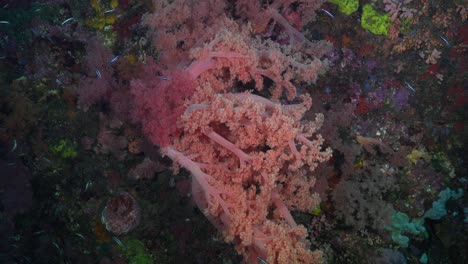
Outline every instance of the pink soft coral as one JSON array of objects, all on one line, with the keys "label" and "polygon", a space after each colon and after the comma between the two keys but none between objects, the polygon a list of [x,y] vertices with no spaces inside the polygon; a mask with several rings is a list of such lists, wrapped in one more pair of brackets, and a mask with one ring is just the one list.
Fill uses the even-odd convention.
[{"label": "pink soft coral", "polygon": [[207,43],[201,47],[194,48],[191,52],[192,57],[199,60],[204,59],[209,59],[215,62],[216,66],[210,72],[205,75],[201,75],[202,79],[201,83],[205,81],[210,82],[216,91],[224,91],[233,86],[234,79],[246,83],[253,80],[258,91],[264,88],[263,78],[268,78],[274,82],[271,92],[273,98],[278,99],[283,96],[283,91],[289,100],[296,98],[296,87],[292,84],[292,80],[300,81],[309,83],[315,82],[319,74],[324,72],[328,67],[328,61],[304,55],[298,52],[293,51],[287,47],[279,45],[269,40],[252,39],[246,29],[232,28],[228,30],[219,31],[211,42]]},{"label": "pink soft coral", "polygon": [[[216,94],[208,85],[198,89],[180,120],[183,131],[181,136],[174,144],[163,149],[163,153],[192,173],[192,193],[197,204],[207,217],[224,235],[226,241],[234,242],[247,259],[252,261],[259,257],[270,263],[313,263],[318,260],[320,254],[307,249],[306,231],[293,220],[288,207],[303,210],[310,210],[317,206],[319,201],[318,196],[311,193],[315,180],[310,174],[319,162],[327,160],[331,154],[330,150],[320,151],[322,140],[320,136],[310,139],[323,122],[320,114],[315,122],[299,122],[304,113],[310,106],[310,98],[304,97],[304,103],[295,105],[281,105],[250,93],[236,94]],[[297,178],[290,171],[295,171],[302,176]],[[291,198],[299,193],[297,197]]]},{"label": "pink soft coral", "polygon": [[190,97],[194,93],[196,86],[196,79],[202,73],[216,66],[213,60],[201,60],[195,61],[186,69],[164,70],[157,64],[150,60],[146,66],[143,74],[143,78],[132,81],[130,90],[134,98],[137,103],[133,109],[132,114],[133,120],[143,123],[143,130],[155,145],[162,146],[170,145],[171,137],[178,135],[177,121],[185,109],[184,104],[184,100]]},{"label": "pink soft coral", "polygon": [[[301,120],[311,105],[311,98],[306,95],[298,96],[295,84],[315,82],[319,74],[327,69],[327,60],[320,60],[330,45],[308,41],[285,17],[296,21],[296,26],[309,21],[301,7],[311,6],[312,13],[322,1],[273,1],[267,6],[260,5],[260,1],[235,1],[239,17],[237,21],[230,19],[225,11],[224,1],[218,0],[207,1],[206,10],[188,0],[155,1],[156,13],[146,17],[145,22],[154,29],[155,46],[162,52],[158,65],[151,60],[146,64],[142,79],[131,81],[130,89],[133,99],[132,117],[134,121],[140,122],[146,135],[161,148],[162,153],[187,170],[192,174],[192,195],[199,208],[224,236],[225,240],[236,244],[237,249],[250,262],[257,262],[258,257],[270,263],[319,263],[321,253],[310,251],[305,228],[297,224],[289,210],[311,210],[319,204],[319,198],[311,192],[315,184],[315,178],[312,173],[318,164],[331,158],[331,149],[322,150],[323,138],[315,133],[323,121],[323,115],[318,115],[314,121]],[[278,26],[286,34],[281,34],[281,43],[269,39],[252,38],[251,26],[241,25],[246,19],[253,20],[255,11],[259,17],[265,17],[266,25]],[[271,96],[272,101],[251,91],[239,93],[248,89],[240,83],[252,83],[259,94]],[[278,102],[285,97],[302,103],[285,105]],[[270,79],[272,84],[264,83],[264,79]]]},{"label": "pink soft coral", "polygon": [[154,13],[146,15],[143,22],[153,29],[152,34],[154,45],[161,51],[160,64],[169,69],[179,68],[188,65],[190,61],[188,56],[191,49],[207,40],[211,39],[218,30],[228,26],[222,21],[226,21],[224,13],[225,1],[221,0],[206,0],[202,1],[180,0],[163,0],[159,1],[153,1],[154,7]]},{"label": "pink soft coral", "polygon": [[183,104],[184,99],[192,95],[196,86],[194,80],[190,76],[188,72],[183,70],[171,71],[162,71],[157,64],[150,62],[146,68],[147,73],[144,78],[132,81],[131,86],[131,91],[137,104],[133,111],[133,119],[143,124],[143,130],[154,144],[161,146],[165,146],[169,145],[171,141],[170,137],[177,134],[177,120],[184,111]]},{"label": "pink soft coral", "polygon": [[[304,36],[298,29],[293,26],[304,25],[315,20],[316,12],[324,2],[323,0],[278,0],[270,1],[267,5],[264,1],[254,0],[236,0],[236,8],[237,12],[241,17],[246,18],[253,23],[253,28],[255,33],[270,36],[274,33],[275,29],[279,28],[283,34],[277,35],[279,42],[284,42],[290,45],[297,50],[301,50],[317,57],[322,57],[325,53],[329,51],[324,42],[319,42],[311,41]],[[290,21],[294,23],[292,26]]]},{"label": "pink soft coral", "polygon": [[133,114],[134,119],[142,122],[144,131],[150,138],[155,145],[166,146],[171,142],[171,137],[178,135],[177,120],[184,110],[184,100],[192,96],[198,84],[209,83],[215,92],[224,92],[229,90],[237,79],[245,83],[254,80],[258,90],[263,90],[263,76],[272,80],[276,83],[271,91],[273,98],[279,99],[285,90],[288,98],[292,100],[296,97],[296,88],[291,82],[293,78],[307,82],[315,81],[319,73],[324,71],[328,64],[317,59],[312,60],[301,57],[297,54],[285,54],[279,46],[258,41],[250,41],[247,37],[247,32],[238,29],[234,32],[224,30],[217,34],[212,41],[199,48],[192,49],[191,54],[195,60],[184,69],[165,70],[159,65],[150,60],[145,68],[144,78],[132,81],[131,90],[136,102]]}]

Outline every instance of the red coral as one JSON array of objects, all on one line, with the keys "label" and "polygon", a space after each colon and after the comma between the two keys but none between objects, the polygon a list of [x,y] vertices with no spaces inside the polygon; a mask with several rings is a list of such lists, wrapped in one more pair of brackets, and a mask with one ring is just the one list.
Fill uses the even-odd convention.
[{"label": "red coral", "polygon": [[451,105],[450,110],[452,111],[456,109],[456,108],[465,104],[466,103],[468,103],[468,97],[464,91],[464,89],[461,83],[457,83],[457,84],[449,89],[449,94],[453,96],[455,96],[455,100],[454,104]]},{"label": "red coral", "polygon": [[362,97],[359,97],[357,102],[357,106],[355,110],[357,114],[367,114],[370,110],[371,108],[369,103],[366,98],[361,96]]},{"label": "red coral", "polygon": [[135,16],[131,18],[126,20],[122,20],[117,23],[114,28],[113,27],[114,32],[120,33],[120,35],[122,39],[126,39],[130,37],[130,27],[136,24],[140,21],[141,17],[139,16]]},{"label": "red coral", "polygon": [[87,54],[84,60],[84,69],[86,73],[86,76],[80,80],[78,90],[77,88],[78,100],[78,106],[85,111],[89,109],[89,107],[103,99],[107,99],[110,95],[111,90],[117,87],[117,84],[113,76],[113,70],[109,61],[114,57],[109,49],[103,45],[100,39],[96,38],[90,40],[86,48]]},{"label": "red coral", "polygon": [[440,65],[438,64],[433,64],[427,67],[427,72],[425,74],[418,76],[418,79],[421,80],[436,76],[438,69],[439,71]]}]

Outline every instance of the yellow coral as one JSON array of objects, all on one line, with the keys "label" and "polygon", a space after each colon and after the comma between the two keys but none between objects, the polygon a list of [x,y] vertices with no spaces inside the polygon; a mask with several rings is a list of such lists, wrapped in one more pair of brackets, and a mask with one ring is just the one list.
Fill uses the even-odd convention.
[{"label": "yellow coral", "polygon": [[91,0],[90,3],[93,9],[96,11],[100,10],[100,1],[98,0]]},{"label": "yellow coral", "polygon": [[362,159],[358,161],[354,164],[354,169],[357,169],[355,170],[363,168],[366,164],[365,160]]},{"label": "yellow coral", "polygon": [[118,0],[112,0],[110,4],[111,8],[116,8],[118,5]]},{"label": "yellow coral", "polygon": [[129,63],[134,64],[136,61],[137,60],[135,56],[133,55],[129,55],[125,56],[125,57]]},{"label": "yellow coral", "polygon": [[[88,19],[87,18],[86,24],[90,27],[95,28],[93,29],[103,30],[105,26],[109,25],[113,25],[116,21],[116,15],[113,13],[106,13],[106,8],[102,6],[100,0],[90,0],[91,7],[93,8],[96,14],[95,16]],[[116,0],[112,0],[110,3],[110,8],[112,9],[117,7],[118,5],[118,1]]]},{"label": "yellow coral", "polygon": [[424,150],[420,150],[414,149],[411,153],[406,156],[407,159],[413,164],[417,164],[418,160],[422,158],[425,159],[429,156],[428,155]]}]

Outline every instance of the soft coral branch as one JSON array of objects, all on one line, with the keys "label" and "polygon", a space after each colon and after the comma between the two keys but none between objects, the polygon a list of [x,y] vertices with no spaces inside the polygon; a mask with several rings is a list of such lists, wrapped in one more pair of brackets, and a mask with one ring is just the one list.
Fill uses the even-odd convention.
[{"label": "soft coral branch", "polygon": [[167,147],[162,149],[162,153],[170,158],[175,162],[179,164],[189,171],[196,182],[202,189],[206,199],[212,203],[216,203],[220,205],[223,209],[224,213],[229,216],[230,215],[230,211],[226,202],[222,197],[223,193],[225,195],[229,194],[226,192],[222,192],[212,186],[209,182],[212,181],[212,182],[216,180],[213,177],[203,172],[199,165],[188,157],[184,155],[180,152],[176,150],[171,147]]}]

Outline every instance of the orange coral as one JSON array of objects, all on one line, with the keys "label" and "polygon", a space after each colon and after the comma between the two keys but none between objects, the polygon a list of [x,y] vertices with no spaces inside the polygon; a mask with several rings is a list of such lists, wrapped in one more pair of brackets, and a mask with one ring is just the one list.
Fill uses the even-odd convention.
[{"label": "orange coral", "polygon": [[104,226],[100,221],[95,221],[94,224],[94,232],[96,240],[99,243],[109,243],[111,240],[111,238],[108,232]]},{"label": "orange coral", "polygon": [[142,152],[142,140],[139,138],[129,142],[128,145],[128,151],[133,154],[138,154]]},{"label": "orange coral", "polygon": [[362,44],[359,50],[359,55],[362,57],[367,57],[372,54],[374,53],[375,47],[373,44]]},{"label": "orange coral", "polygon": [[354,45],[354,40],[349,36],[345,34],[342,37],[341,41],[342,47],[347,48],[352,47],[350,46]]}]

